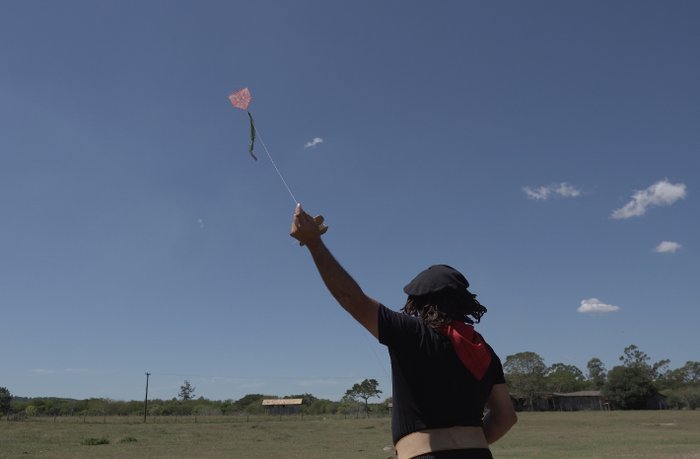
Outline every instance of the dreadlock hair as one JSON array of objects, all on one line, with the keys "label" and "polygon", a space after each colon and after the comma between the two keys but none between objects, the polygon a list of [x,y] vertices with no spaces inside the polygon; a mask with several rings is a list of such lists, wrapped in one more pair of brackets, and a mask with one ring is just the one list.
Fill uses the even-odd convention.
[{"label": "dreadlock hair", "polygon": [[438,329],[456,320],[465,322],[470,324],[479,323],[482,316],[487,312],[487,308],[480,304],[476,299],[476,295],[465,289],[446,288],[437,292],[419,296],[409,295],[406,304],[401,310],[408,315],[421,318],[425,324],[434,329]]}]

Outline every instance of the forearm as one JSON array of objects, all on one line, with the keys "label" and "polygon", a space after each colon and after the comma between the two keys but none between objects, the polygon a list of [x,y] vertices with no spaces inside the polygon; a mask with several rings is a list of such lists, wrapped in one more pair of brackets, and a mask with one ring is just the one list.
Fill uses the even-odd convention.
[{"label": "forearm", "polygon": [[493,386],[487,402],[488,411],[483,420],[483,427],[484,433],[489,444],[493,443],[505,435],[517,421],[517,415],[513,407],[509,391],[505,383],[500,383]]},{"label": "forearm", "polygon": [[316,267],[327,289],[346,311],[372,334],[378,338],[378,315],[379,303],[367,296],[355,281],[336,260],[320,238],[323,232],[319,225],[320,218],[313,218],[304,211],[298,203],[292,221],[290,235],[307,247],[310,252]]},{"label": "forearm", "polygon": [[495,423],[489,413],[487,413],[483,421],[483,428],[486,439],[488,444],[492,444],[499,439],[506,433],[508,429],[504,428],[496,422]]},{"label": "forearm", "polygon": [[516,422],[517,418],[513,417],[510,417],[506,419],[500,418],[492,415],[492,412],[488,412],[485,416],[483,422],[483,430],[488,444],[492,444],[504,436]]},{"label": "forearm", "polygon": [[307,246],[322,280],[333,297],[343,305],[343,300],[358,298],[364,295],[361,289],[357,283],[338,262],[320,238],[318,241],[312,244],[307,244]]}]

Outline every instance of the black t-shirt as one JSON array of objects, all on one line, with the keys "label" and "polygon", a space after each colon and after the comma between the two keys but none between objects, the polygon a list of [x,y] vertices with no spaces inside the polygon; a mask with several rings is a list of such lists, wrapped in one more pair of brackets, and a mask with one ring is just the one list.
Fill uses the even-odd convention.
[{"label": "black t-shirt", "polygon": [[392,366],[393,405],[392,414],[392,435],[394,443],[404,436],[417,430],[456,426],[482,426],[484,406],[494,384],[505,383],[501,362],[491,347],[487,345],[492,357],[490,366],[483,378],[478,382],[459,359],[449,339],[426,325],[418,318],[393,311],[380,304],[378,316],[379,341],[388,347]]}]

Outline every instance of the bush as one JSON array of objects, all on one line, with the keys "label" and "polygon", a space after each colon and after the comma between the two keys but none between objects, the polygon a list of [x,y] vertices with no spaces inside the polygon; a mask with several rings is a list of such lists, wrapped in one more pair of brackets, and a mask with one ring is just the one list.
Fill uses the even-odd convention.
[{"label": "bush", "polygon": [[129,436],[128,436],[119,440],[119,443],[133,443],[138,441],[135,437]]},{"label": "bush", "polygon": [[694,410],[700,407],[700,387],[689,387],[684,387],[666,392],[668,403],[671,408],[682,409],[689,409]]},{"label": "bush", "polygon": [[103,437],[101,438],[88,437],[90,438],[86,438],[80,443],[83,445],[91,446],[96,445],[101,445],[108,444],[111,442],[107,439]]}]

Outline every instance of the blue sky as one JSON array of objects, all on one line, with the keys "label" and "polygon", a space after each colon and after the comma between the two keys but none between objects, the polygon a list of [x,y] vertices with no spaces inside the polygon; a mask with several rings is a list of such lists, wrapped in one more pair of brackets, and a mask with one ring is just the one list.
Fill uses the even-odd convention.
[{"label": "blue sky", "polygon": [[226,96],[247,85],[254,96],[250,108],[267,147],[293,192],[311,214],[323,213],[330,228],[324,240],[368,294],[397,310],[405,302],[401,287],[428,265],[445,262],[462,270],[489,311],[479,328],[501,357],[523,351],[537,351],[549,365],[560,361],[584,369],[589,358],[598,357],[611,369],[628,344],[636,344],[655,361],[669,357],[674,368],[700,358],[699,266],[700,110],[700,5],[691,1],[369,2],[10,1],[0,5],[0,259],[0,384],[18,395],[142,399],[146,372],[151,372],[150,397],[172,398],[185,378],[197,386],[196,396],[234,400],[248,393],[279,395],[305,393],[338,400],[357,380],[377,378],[385,396],[391,395],[386,350],[348,317],[324,289],[307,253],[287,235],[294,203],[258,142],[256,163],[247,155],[249,128],[245,113],[231,107]]}]

